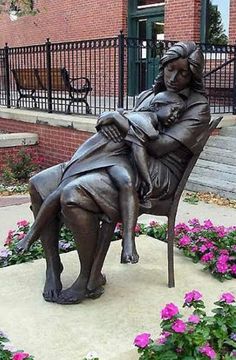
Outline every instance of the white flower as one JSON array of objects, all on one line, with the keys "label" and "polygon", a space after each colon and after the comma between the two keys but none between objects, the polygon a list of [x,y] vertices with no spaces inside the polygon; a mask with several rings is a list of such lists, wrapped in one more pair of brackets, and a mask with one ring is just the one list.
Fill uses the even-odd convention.
[{"label": "white flower", "polygon": [[91,351],[86,355],[85,360],[89,360],[98,359],[98,356],[96,352],[95,351]]},{"label": "white flower", "polygon": [[18,351],[17,350],[14,346],[8,343],[9,344],[4,344],[3,346],[3,350],[5,350],[13,353],[14,352]]}]

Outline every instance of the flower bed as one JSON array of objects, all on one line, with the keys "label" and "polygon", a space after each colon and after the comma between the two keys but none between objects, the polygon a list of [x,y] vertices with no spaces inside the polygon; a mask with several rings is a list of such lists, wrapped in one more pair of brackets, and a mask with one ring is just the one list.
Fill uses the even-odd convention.
[{"label": "flower bed", "polygon": [[[187,224],[183,223],[176,225],[175,230],[176,240],[176,246],[183,251],[183,254],[191,259],[194,263],[201,262],[204,266],[204,270],[210,271],[213,276],[222,281],[226,279],[231,279],[236,278],[236,226],[227,228],[223,226],[214,226],[210,220],[206,220],[201,224],[198,219],[191,219]],[[0,251],[0,267],[16,264],[40,258],[44,255],[41,244],[38,240],[32,247],[29,252],[22,254],[16,252],[16,243],[25,236],[29,229],[30,225],[28,221],[22,220],[17,223],[17,229],[9,231],[4,247]],[[136,236],[144,234],[166,242],[166,233],[167,225],[151,221],[149,225],[137,224],[135,231]],[[61,252],[67,252],[75,249],[73,238],[71,232],[63,226],[60,236],[59,247]],[[118,223],[116,227],[113,238],[114,241],[122,238],[122,224]]]},{"label": "flower bed", "polygon": [[183,320],[183,316],[179,311],[178,307],[173,303],[167,304],[161,312],[161,325],[162,331],[158,340],[153,340],[148,332],[137,335],[134,341],[134,345],[138,347],[138,351],[140,355],[139,360],[202,360],[206,359],[225,360],[236,359],[236,313],[235,298],[233,294],[229,293],[223,293],[219,300],[214,303],[217,307],[212,310],[213,316],[207,316],[205,312],[205,305],[202,300],[202,296],[199,291],[193,290],[185,295],[183,307],[188,307],[191,311],[187,320]]},{"label": "flower bed", "polygon": [[8,338],[7,335],[0,331],[0,359],[3,360],[25,360],[23,359],[33,360],[34,358],[33,356],[21,350],[18,350],[10,343]]}]

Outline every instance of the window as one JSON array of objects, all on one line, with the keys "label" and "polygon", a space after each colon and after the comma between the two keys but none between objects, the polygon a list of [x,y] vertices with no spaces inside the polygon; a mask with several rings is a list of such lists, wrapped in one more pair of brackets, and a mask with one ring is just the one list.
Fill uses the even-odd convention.
[{"label": "window", "polygon": [[162,5],[165,3],[165,0],[138,0],[137,2],[137,6],[138,10],[142,10],[143,9],[157,6]]}]

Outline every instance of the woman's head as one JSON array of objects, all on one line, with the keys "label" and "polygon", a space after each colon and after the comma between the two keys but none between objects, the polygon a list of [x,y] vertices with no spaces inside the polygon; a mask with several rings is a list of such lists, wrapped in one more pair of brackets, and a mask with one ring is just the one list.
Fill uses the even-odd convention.
[{"label": "woman's head", "polygon": [[180,42],[175,44],[170,48],[166,51],[165,55],[161,58],[160,63],[159,73],[156,79],[154,86],[155,93],[162,91],[166,89],[173,92],[177,92],[182,90],[187,87],[191,88],[197,92],[204,94],[203,77],[203,72],[204,60],[203,55],[201,51],[194,42]]}]

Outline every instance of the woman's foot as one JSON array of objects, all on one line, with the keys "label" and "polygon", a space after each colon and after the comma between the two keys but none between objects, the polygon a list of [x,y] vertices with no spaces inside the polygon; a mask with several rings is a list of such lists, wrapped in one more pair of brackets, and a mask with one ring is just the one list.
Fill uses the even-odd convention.
[{"label": "woman's foot", "polygon": [[61,273],[63,270],[63,266],[61,262],[60,262],[58,266],[58,269],[48,268],[46,272],[46,277],[45,284],[43,292],[43,296],[46,302],[56,302],[59,295],[62,289],[62,284],[60,278]]}]

